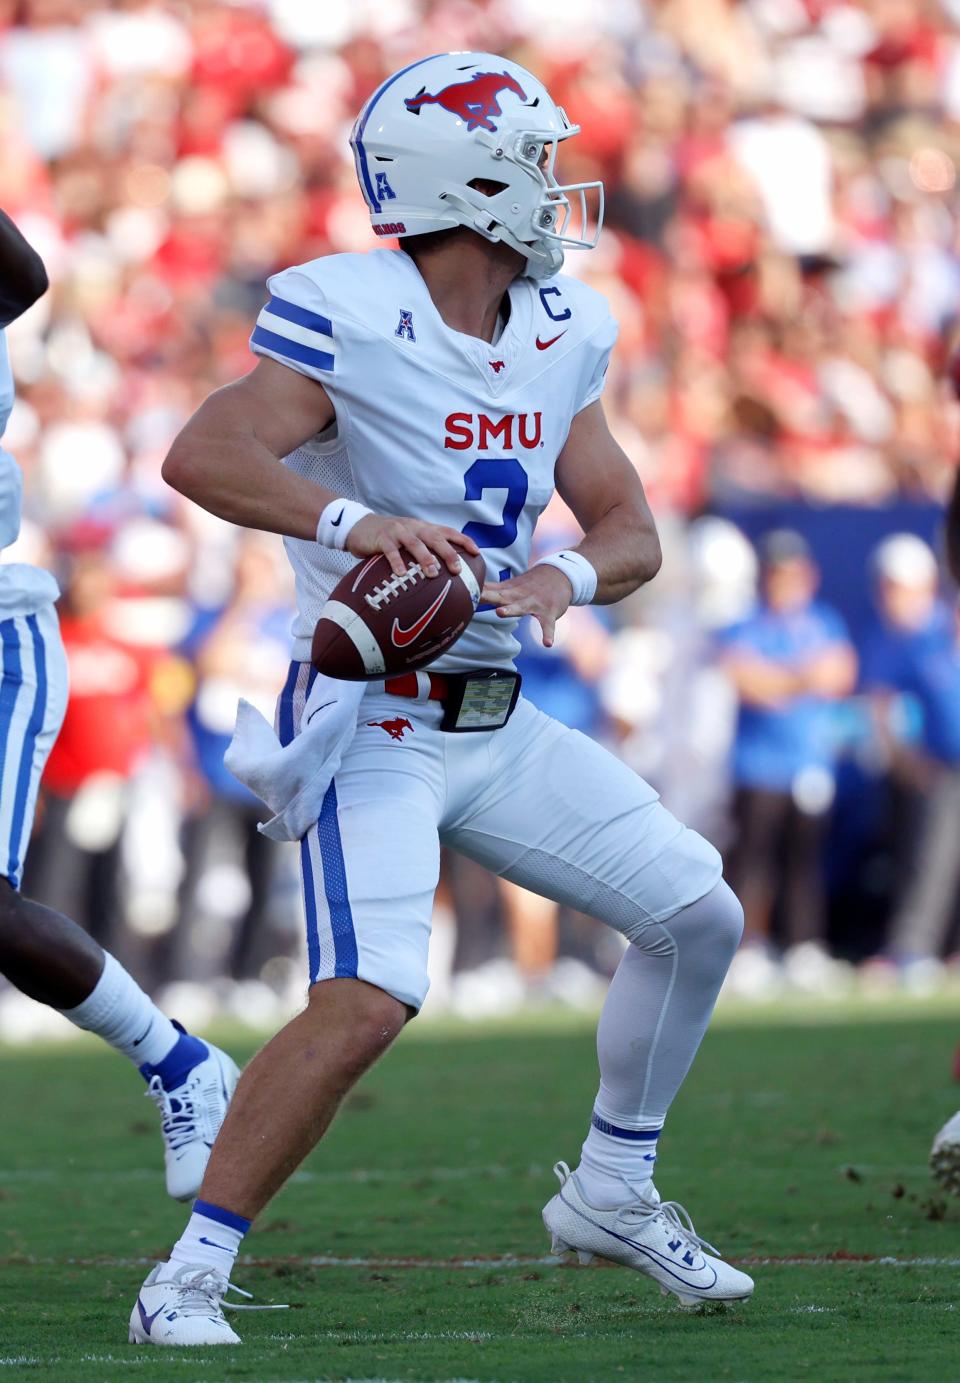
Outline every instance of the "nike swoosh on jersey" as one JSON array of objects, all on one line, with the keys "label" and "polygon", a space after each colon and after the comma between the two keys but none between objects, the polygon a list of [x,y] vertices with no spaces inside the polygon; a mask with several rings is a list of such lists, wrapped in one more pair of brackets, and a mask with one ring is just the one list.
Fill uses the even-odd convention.
[{"label": "nike swoosh on jersey", "polygon": [[567,331],[563,331],[556,336],[546,341],[541,341],[538,335],[535,342],[537,350],[546,350],[562,337]]},{"label": "nike swoosh on jersey", "polygon": [[391,640],[396,647],[403,648],[407,646],[423,632],[435,616],[441,607],[452,585],[452,580],[448,579],[446,586],[427,610],[407,629],[403,629],[395,617],[391,632]]}]

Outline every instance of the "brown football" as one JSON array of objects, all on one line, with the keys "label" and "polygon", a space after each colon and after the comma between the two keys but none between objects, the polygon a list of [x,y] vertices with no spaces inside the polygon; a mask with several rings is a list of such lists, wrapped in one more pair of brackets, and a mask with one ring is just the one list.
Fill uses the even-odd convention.
[{"label": "brown football", "polygon": [[358,681],[373,680],[423,668],[449,649],[466,628],[477,607],[485,575],[484,559],[460,550],[461,570],[455,575],[442,565],[437,576],[428,577],[406,552],[401,553],[408,566],[402,575],[394,574],[382,553],[359,562],[334,588],[317,622],[312,642],[312,663],[319,672],[341,680]]}]

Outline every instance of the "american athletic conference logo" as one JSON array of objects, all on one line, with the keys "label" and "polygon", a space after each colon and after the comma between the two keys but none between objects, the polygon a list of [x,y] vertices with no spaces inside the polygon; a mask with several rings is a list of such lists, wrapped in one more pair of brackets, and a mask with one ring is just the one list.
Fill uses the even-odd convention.
[{"label": "american athletic conference logo", "polygon": [[503,113],[498,98],[502,91],[511,91],[523,102],[527,101],[526,93],[516,79],[507,73],[476,72],[469,80],[448,85],[433,95],[423,88],[413,97],[404,99],[405,109],[418,116],[425,105],[438,105],[465,122],[468,133],[480,128],[495,133],[498,127],[492,121]]}]

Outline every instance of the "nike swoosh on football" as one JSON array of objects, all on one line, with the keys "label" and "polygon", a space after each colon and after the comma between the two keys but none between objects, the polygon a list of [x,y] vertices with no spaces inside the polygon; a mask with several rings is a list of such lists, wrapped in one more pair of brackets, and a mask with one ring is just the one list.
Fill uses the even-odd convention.
[{"label": "nike swoosh on football", "polygon": [[145,1310],[140,1297],[138,1295],[137,1304],[140,1319],[145,1332],[149,1337],[152,1325],[164,1308],[162,1306],[151,1315],[148,1316]]},{"label": "nike swoosh on football", "polygon": [[567,333],[564,331],[547,341],[542,341],[537,335],[536,342],[536,348],[541,351],[550,347],[564,335]]},{"label": "nike swoosh on football", "polygon": [[407,629],[403,629],[395,617],[391,632],[391,640],[396,647],[403,648],[407,646],[423,632],[435,616],[441,607],[452,585],[452,580],[448,579],[446,586],[429,608]]}]

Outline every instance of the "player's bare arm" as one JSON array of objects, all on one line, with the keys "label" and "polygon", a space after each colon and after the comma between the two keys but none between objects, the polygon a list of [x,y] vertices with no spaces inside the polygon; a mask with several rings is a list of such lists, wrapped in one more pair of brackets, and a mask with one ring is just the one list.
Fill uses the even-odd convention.
[{"label": "player's bare arm", "polygon": [[0,328],[5,327],[15,320],[46,292],[48,285],[47,275],[41,258],[6,214],[0,210]]},{"label": "player's bare arm", "polygon": [[[597,587],[591,603],[610,604],[622,599],[658,574],[662,558],[656,528],[638,473],[611,434],[599,399],[576,414],[556,468],[556,487],[586,533],[574,551],[586,558],[597,573]],[[552,646],[556,621],[568,608],[575,592],[572,583],[557,566],[536,565],[524,574],[503,583],[487,583],[483,597],[498,606],[498,614],[507,619],[530,613],[540,621],[545,646]]]},{"label": "player's bare arm", "polygon": [[[339,496],[283,465],[281,459],[324,430],[334,419],[334,406],[321,384],[269,359],[261,359],[251,373],[215,392],[204,402],[175,439],[162,469],[166,483],[205,509],[232,523],[307,540],[315,539],[322,512]],[[457,546],[475,554],[477,545],[458,531],[412,518],[370,514],[359,520],[350,532],[346,546],[357,558],[384,552],[397,575],[406,567],[399,550],[403,548],[432,575],[440,558],[453,572],[459,570]]]}]

